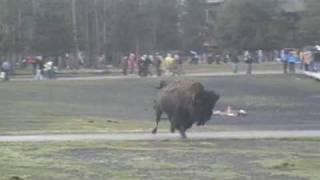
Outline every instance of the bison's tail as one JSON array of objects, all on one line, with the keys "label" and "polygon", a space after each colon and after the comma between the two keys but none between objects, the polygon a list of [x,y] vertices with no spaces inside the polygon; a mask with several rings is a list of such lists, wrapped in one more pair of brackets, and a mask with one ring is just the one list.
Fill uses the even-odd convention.
[{"label": "bison's tail", "polygon": [[158,87],[155,88],[159,90],[160,90],[168,86],[168,83],[166,81],[162,80],[161,82],[160,80],[160,83]]}]

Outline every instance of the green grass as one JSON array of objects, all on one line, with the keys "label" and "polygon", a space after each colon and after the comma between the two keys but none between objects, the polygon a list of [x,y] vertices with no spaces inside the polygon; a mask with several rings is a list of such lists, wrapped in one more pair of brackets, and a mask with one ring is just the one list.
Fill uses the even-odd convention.
[{"label": "green grass", "polygon": [[255,178],[254,174],[263,179],[291,179],[295,177],[310,179],[315,179],[320,176],[318,169],[320,168],[319,141],[291,141],[283,140],[279,141],[275,140],[253,141],[226,140],[228,141],[138,141],[107,142],[101,141],[34,143],[0,143],[0,179],[6,180],[13,176],[17,176],[26,180],[87,179],[169,179],[246,179]]},{"label": "green grass", "polygon": [[275,175],[289,175],[295,177],[305,178],[312,179],[318,179],[320,175],[319,173],[320,165],[320,156],[315,157],[306,159],[301,158],[289,159],[269,159],[256,162],[262,166],[262,167],[267,168],[267,171]]}]

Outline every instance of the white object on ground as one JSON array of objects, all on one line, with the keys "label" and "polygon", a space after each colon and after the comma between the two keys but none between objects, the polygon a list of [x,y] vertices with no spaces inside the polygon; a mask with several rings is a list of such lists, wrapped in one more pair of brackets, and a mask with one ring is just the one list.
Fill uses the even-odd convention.
[{"label": "white object on ground", "polygon": [[237,111],[231,109],[233,108],[230,106],[226,106],[228,107],[224,110],[226,111],[215,111],[214,110],[213,115],[217,116],[221,116],[236,117],[240,117],[247,116],[248,114],[245,110],[241,109]]}]

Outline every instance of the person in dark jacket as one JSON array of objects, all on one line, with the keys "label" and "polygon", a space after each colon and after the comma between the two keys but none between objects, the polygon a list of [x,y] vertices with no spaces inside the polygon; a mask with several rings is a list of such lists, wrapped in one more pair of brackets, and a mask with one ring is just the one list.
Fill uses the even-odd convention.
[{"label": "person in dark jacket", "polygon": [[157,52],[154,58],[154,65],[156,69],[157,76],[161,76],[162,75],[162,71],[161,67],[163,59],[163,57],[158,53]]},{"label": "person in dark jacket", "polygon": [[249,51],[245,51],[244,56],[244,60],[247,65],[247,73],[248,75],[252,74],[252,66],[254,59],[252,53]]},{"label": "person in dark jacket", "polygon": [[143,63],[143,70],[144,68],[143,76],[145,76],[145,77],[149,75],[153,75],[152,74],[150,70],[150,66],[152,63],[151,56],[146,55]]},{"label": "person in dark jacket", "polygon": [[284,74],[287,74],[288,72],[288,60],[289,50],[285,49],[281,52],[281,60],[283,64],[283,70]]}]

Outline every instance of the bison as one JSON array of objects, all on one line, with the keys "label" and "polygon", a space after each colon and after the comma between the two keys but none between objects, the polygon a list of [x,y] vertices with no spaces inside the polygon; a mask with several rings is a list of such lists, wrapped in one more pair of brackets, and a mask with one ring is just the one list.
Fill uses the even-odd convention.
[{"label": "bison", "polygon": [[[156,134],[161,117],[162,113],[166,113],[170,122],[171,126],[171,132],[174,133],[176,129],[181,133],[182,138],[186,138],[185,130],[190,129],[195,122],[199,126],[203,126],[207,121],[211,119],[212,112],[220,96],[213,91],[207,91],[201,83],[193,81],[187,80],[183,80],[181,81],[177,81],[172,84],[167,86],[162,89],[155,101],[154,107],[156,114],[156,126],[151,133]],[[161,86],[159,87],[163,87],[163,81]]]}]

